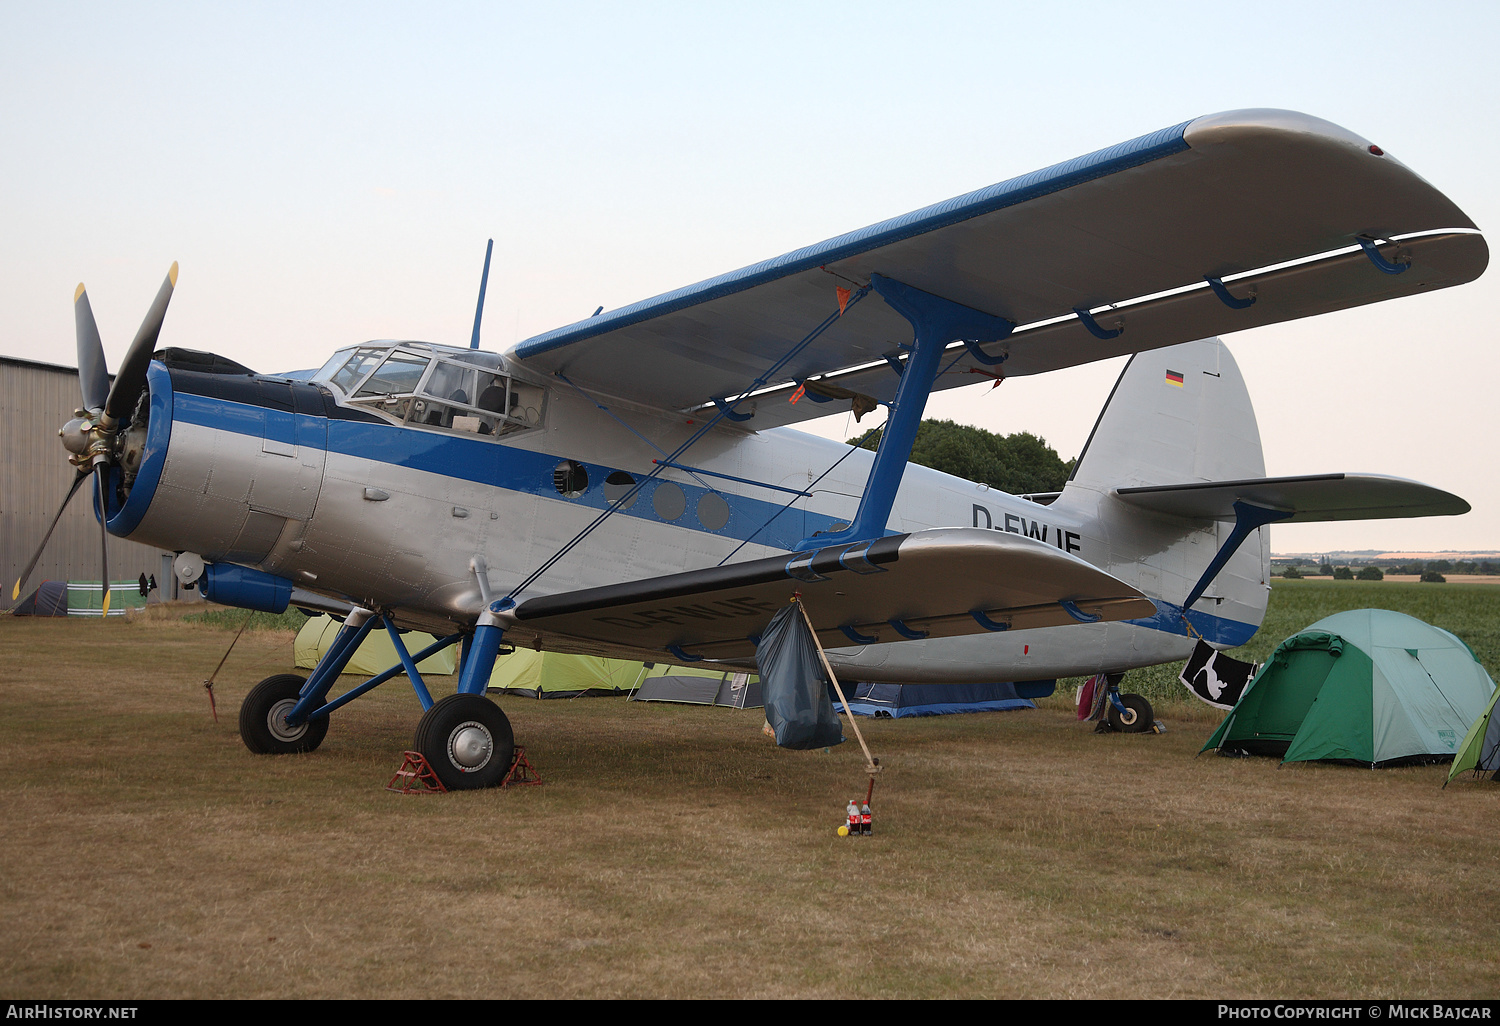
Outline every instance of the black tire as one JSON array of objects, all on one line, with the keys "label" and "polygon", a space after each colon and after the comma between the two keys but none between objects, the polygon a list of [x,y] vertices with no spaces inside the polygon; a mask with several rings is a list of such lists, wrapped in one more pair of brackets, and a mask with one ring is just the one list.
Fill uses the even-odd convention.
[{"label": "black tire", "polygon": [[1106,704],[1106,717],[1110,727],[1115,731],[1127,733],[1146,733],[1154,730],[1154,714],[1150,704],[1141,694],[1120,694],[1121,703],[1126,707],[1126,712],[1123,716],[1111,701]]},{"label": "black tire", "polygon": [[242,703],[239,720],[240,735],[247,748],[257,754],[290,754],[308,752],[317,749],[327,734],[329,723],[327,716],[310,719],[297,728],[288,727],[283,719],[295,704],[306,681],[303,677],[292,674],[281,674],[267,678],[252,688]]},{"label": "black tire", "polygon": [[483,696],[460,694],[446,697],[434,704],[419,721],[414,738],[414,748],[422,754],[447,790],[481,789],[496,786],[507,777],[514,755],[514,737],[508,718],[496,704]]}]

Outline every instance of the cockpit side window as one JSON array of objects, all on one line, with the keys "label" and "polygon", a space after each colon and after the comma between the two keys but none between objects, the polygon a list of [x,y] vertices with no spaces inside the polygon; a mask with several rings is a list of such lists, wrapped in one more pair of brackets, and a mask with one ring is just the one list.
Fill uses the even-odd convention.
[{"label": "cockpit side window", "polygon": [[[481,435],[500,436],[540,423],[540,389],[517,383],[507,375],[447,361],[439,361],[423,388],[423,402],[429,410],[423,423]],[[528,418],[521,394],[523,390],[537,393],[532,406],[532,416]]]}]

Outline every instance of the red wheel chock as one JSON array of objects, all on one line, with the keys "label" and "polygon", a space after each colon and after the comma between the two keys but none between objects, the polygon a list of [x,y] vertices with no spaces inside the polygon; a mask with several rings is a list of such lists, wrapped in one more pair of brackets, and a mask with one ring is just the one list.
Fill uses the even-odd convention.
[{"label": "red wheel chock", "polygon": [[[405,751],[402,765],[386,786],[386,790],[404,794],[423,794],[446,793],[447,789],[437,777],[421,752]],[[525,756],[523,747],[516,746],[510,770],[499,786],[522,785],[537,785],[542,783],[540,775]]]},{"label": "red wheel chock", "polygon": [[420,752],[412,751],[405,751],[403,764],[386,786],[387,790],[404,794],[417,794],[446,793],[446,789]]},{"label": "red wheel chock", "polygon": [[448,791],[420,751],[404,751],[405,760],[386,786],[386,790],[394,790],[402,795],[442,795]]},{"label": "red wheel chock", "polygon": [[540,785],[542,781],[539,774],[526,758],[524,747],[516,746],[512,765],[509,772],[500,786],[521,785]]}]

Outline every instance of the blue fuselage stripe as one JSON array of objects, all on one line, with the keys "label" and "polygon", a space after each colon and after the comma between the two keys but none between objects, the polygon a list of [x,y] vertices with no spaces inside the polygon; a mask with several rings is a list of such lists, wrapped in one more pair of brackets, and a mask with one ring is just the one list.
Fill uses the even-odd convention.
[{"label": "blue fuselage stripe", "polygon": [[[552,473],[561,457],[504,445],[500,442],[471,439],[379,423],[322,418],[270,409],[177,391],[168,406],[170,420],[260,438],[323,447],[329,452],[435,474],[469,482],[601,510],[608,507],[601,483],[614,468],[585,463],[591,485],[577,499],[565,500],[554,491]],[[800,540],[816,531],[828,531],[837,520],[826,514],[790,509],[764,526],[783,507],[779,504],[720,490],[731,510],[728,522],[719,530],[706,529],[696,518],[697,503],[709,490],[685,482],[648,481],[631,507],[616,513],[740,541],[753,537],[756,543],[793,552]],[[1255,633],[1257,626],[1197,611],[1186,613],[1195,631],[1211,643],[1241,645]],[[1159,612],[1153,617],[1125,622],[1175,635],[1189,635],[1181,607],[1155,598]],[[665,484],[683,490],[687,509],[674,521],[656,515],[653,501],[654,491]]]},{"label": "blue fuselage stripe", "polygon": [[[178,421],[254,437],[272,437],[266,429],[273,425],[277,439],[306,445],[326,432],[326,451],[600,510],[609,507],[602,486],[605,477],[616,468],[582,462],[589,476],[589,488],[576,499],[563,499],[553,488],[553,471],[563,457],[504,445],[500,442],[471,439],[379,423],[321,418],[267,409],[211,397],[178,392],[174,412]],[[783,505],[719,490],[731,507],[728,523],[713,531],[697,521],[697,504],[710,490],[686,482],[647,481],[630,507],[615,514],[667,524],[743,542],[753,536],[756,543],[791,551],[800,539],[816,530],[826,531],[837,521],[832,516],[793,508],[776,517],[769,527],[762,527]],[[665,486],[681,489],[685,497],[685,511],[673,521],[657,515],[653,500],[656,489]]]},{"label": "blue fuselage stripe", "polygon": [[[1130,624],[1182,636],[1190,636],[1194,633],[1211,643],[1236,647],[1249,641],[1258,629],[1258,625],[1246,623],[1194,610],[1186,611],[1187,623],[1183,620],[1184,612],[1183,607],[1158,599],[1152,599],[1159,611],[1152,617],[1124,621]],[[1188,622],[1193,627],[1191,632],[1188,628]]]}]

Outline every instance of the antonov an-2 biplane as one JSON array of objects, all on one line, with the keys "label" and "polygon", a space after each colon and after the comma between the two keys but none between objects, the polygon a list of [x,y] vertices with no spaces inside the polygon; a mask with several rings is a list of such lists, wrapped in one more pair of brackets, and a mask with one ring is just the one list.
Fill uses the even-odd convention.
[{"label": "antonov an-2 biplane", "polygon": [[[502,355],[478,351],[479,315],[469,348],[388,340],[342,349],[308,380],[258,374],[217,355],[156,346],[176,264],[111,384],[84,287],[74,295],[84,409],[61,432],[81,482],[91,475],[108,532],[179,552],[177,574],[216,601],[253,609],[319,608],[344,616],[343,631],[308,679],[281,673],[254,687],[241,707],[240,732],[253,752],[282,753],[317,748],[335,709],[405,669],[425,710],[414,741],[449,787],[492,786],[510,768],[513,732],[484,689],[503,645],[749,668],[771,614],[798,592],[836,673],[855,681],[1040,682],[1184,659],[1199,636],[1219,648],[1242,644],[1260,625],[1268,598],[1268,523],[1465,513],[1463,499],[1414,482],[1362,473],[1267,478],[1252,404],[1232,356],[1215,335],[1457,285],[1484,272],[1488,248],[1473,222],[1445,196],[1373,143],[1313,116],[1248,109],[1207,116],[525,340]],[[931,391],[1051,370],[1133,353],[1065,488],[1056,495],[1016,497],[906,463]],[[399,634],[415,627],[463,645],[457,693],[434,702]],[[805,418],[888,408],[876,453],[789,430]],[[350,655],[372,628],[390,631],[402,664],[335,699],[327,696]],[[1150,717],[1149,708],[1111,696],[1120,723]]]}]

